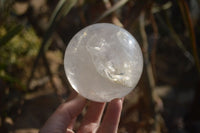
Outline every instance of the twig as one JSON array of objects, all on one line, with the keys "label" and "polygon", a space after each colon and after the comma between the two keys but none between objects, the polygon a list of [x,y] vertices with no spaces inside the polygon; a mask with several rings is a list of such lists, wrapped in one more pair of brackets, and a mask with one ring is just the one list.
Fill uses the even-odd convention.
[{"label": "twig", "polygon": [[144,61],[146,65],[147,71],[149,78],[149,80],[151,88],[154,88],[155,86],[154,75],[153,77],[152,67],[149,60],[148,45],[147,36],[145,30],[144,13],[141,13],[140,18],[140,30],[143,42]]},{"label": "twig", "polygon": [[[50,19],[50,22],[48,28],[46,32],[42,43],[38,54],[34,62],[30,76],[27,83],[27,88],[29,88],[30,84],[30,83],[32,79],[38,63],[39,59],[40,58],[43,53],[44,55],[44,49],[49,40],[53,33],[59,21],[69,12],[72,7],[76,4],[77,0],[60,0],[55,9]],[[50,69],[49,70],[50,72]]]},{"label": "twig", "polygon": [[153,74],[155,81],[153,82],[157,83],[156,82],[157,77],[155,63],[156,65],[156,51],[157,47],[158,33],[158,29],[157,24],[154,17],[152,12],[150,12],[150,20],[152,25],[154,38],[153,41],[152,49],[151,56],[151,61]]},{"label": "twig", "polygon": [[185,24],[189,32],[190,39],[192,47],[194,59],[196,64],[197,69],[199,73],[200,76],[200,65],[199,56],[197,51],[196,40],[194,28],[190,14],[190,13],[187,3],[186,4],[185,0],[178,0],[178,3],[180,7],[182,15],[184,19]]},{"label": "twig", "polygon": [[156,7],[158,6],[153,7],[151,11],[153,14],[157,13],[163,10],[166,10],[172,7],[172,2],[168,2],[163,5],[161,6]]},{"label": "twig", "polygon": [[[122,27],[123,27],[123,25],[117,17],[115,13],[112,15],[112,22],[116,25]],[[108,0],[103,0],[105,5],[108,10],[112,8],[111,2]]]},{"label": "twig", "polygon": [[144,70],[144,80],[141,81],[145,82],[141,84],[145,86],[142,88],[146,91],[143,92],[146,94],[144,94],[146,98],[146,102],[150,105],[147,105],[150,107],[148,107],[151,113],[151,115],[155,116],[154,107],[153,96],[152,91],[153,93],[152,89],[155,87],[155,83],[153,75],[152,68],[151,64],[149,60],[148,45],[147,37],[145,29],[145,15],[143,11],[140,16],[139,23],[140,21],[140,31],[143,43],[143,47],[144,63],[145,63]]},{"label": "twig", "polygon": [[172,37],[175,41],[177,45],[181,50],[185,56],[186,57],[187,57],[189,61],[193,64],[194,64],[194,59],[190,52],[186,49],[182,42],[180,38],[175,31],[171,23],[170,24],[170,20],[168,16],[166,15],[165,14],[166,18],[166,21],[169,31],[170,32]]},{"label": "twig", "polygon": [[51,70],[50,70],[48,61],[44,52],[42,54],[42,58],[46,69],[47,73],[50,78],[50,82],[52,85],[52,86],[55,90],[56,92],[58,90],[53,80],[53,76]]},{"label": "twig", "polygon": [[177,45],[180,49],[185,57],[193,64],[194,62],[193,56],[191,54],[186,48],[183,44],[180,38],[174,30],[169,20],[168,16],[165,16],[166,19],[164,23],[164,21],[158,13],[154,14],[158,20],[160,24],[162,24],[165,31],[169,33],[176,43]]},{"label": "twig", "polygon": [[94,23],[98,22],[99,21],[109,15],[113,12],[120,8],[130,0],[119,0],[121,1],[117,2],[114,6],[107,10],[98,18],[96,20]]}]

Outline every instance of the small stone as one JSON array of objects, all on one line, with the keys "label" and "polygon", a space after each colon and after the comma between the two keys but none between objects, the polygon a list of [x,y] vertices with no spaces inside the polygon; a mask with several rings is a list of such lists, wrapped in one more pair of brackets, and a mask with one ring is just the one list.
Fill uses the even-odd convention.
[{"label": "small stone", "polygon": [[126,30],[112,24],[104,23],[100,23],[91,25],[85,28],[80,31],[71,39],[65,52],[64,63],[65,71],[68,79],[71,85],[79,94],[88,99],[93,101],[102,102],[108,102],[116,98],[122,98],[135,88],[140,78],[143,68],[143,58],[141,50],[139,45],[135,38]]}]

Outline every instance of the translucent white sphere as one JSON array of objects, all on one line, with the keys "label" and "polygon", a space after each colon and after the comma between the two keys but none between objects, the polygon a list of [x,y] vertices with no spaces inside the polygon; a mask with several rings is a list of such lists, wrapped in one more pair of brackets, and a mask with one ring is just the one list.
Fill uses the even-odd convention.
[{"label": "translucent white sphere", "polygon": [[65,52],[64,62],[64,66],[67,77],[71,85],[78,93],[84,97],[93,101],[102,102],[108,102],[116,98],[121,98],[128,94],[135,87],[139,80],[142,72],[143,66],[143,59],[141,50],[136,40],[129,32],[124,29],[119,27],[112,24],[104,23],[100,23],[98,24],[94,24],[87,27],[78,32],[71,40],[68,45]]}]

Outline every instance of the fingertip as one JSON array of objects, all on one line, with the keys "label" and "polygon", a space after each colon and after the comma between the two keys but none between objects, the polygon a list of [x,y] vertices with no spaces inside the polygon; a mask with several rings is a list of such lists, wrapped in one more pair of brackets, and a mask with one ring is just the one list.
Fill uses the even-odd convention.
[{"label": "fingertip", "polygon": [[74,131],[70,129],[67,129],[66,133],[74,133]]},{"label": "fingertip", "polygon": [[115,108],[117,106],[115,105],[121,106],[123,104],[124,98],[115,98],[117,99],[113,99],[109,104],[114,104]]},{"label": "fingertip", "polygon": [[75,96],[76,97],[71,100],[64,103],[65,104],[72,105],[73,106],[80,105],[84,105],[86,103],[86,99],[80,95],[78,94],[79,95]]},{"label": "fingertip", "polygon": [[85,102],[86,100],[84,97],[79,94],[75,97],[75,99]]}]

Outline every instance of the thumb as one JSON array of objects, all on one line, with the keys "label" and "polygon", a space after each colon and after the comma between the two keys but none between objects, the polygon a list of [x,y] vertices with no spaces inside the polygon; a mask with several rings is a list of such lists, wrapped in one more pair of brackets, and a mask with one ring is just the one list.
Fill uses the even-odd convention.
[{"label": "thumb", "polygon": [[47,121],[44,126],[40,131],[40,133],[50,133],[48,132],[55,133],[62,133],[66,132],[66,130],[72,119],[77,116],[81,112],[85,105],[86,101],[84,98],[79,95],[77,97],[68,102],[61,104],[58,108]]}]

